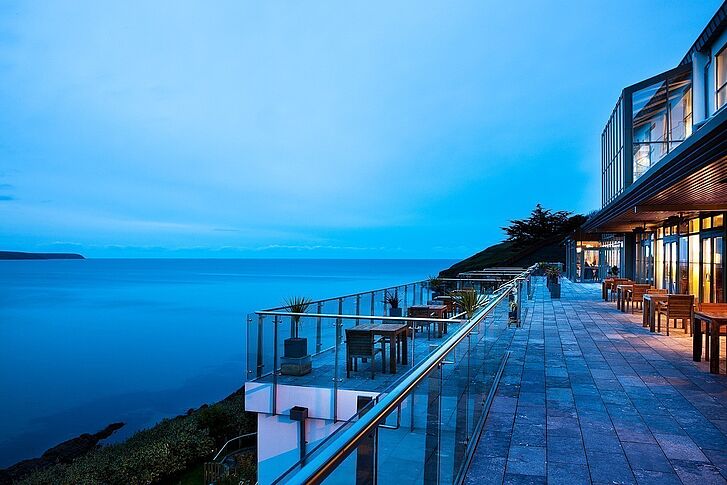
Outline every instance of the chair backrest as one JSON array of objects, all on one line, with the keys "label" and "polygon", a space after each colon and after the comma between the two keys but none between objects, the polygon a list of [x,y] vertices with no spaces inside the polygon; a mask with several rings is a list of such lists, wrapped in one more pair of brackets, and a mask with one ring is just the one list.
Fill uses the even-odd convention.
[{"label": "chair backrest", "polygon": [[691,317],[694,304],[694,295],[669,295],[667,299],[668,306],[667,309],[667,318],[689,318]]},{"label": "chair backrest", "polygon": [[373,356],[374,340],[374,336],[372,332],[353,329],[346,329],[346,345],[348,356]]},{"label": "chair backrest", "polygon": [[699,310],[706,310],[704,311],[710,310],[727,311],[727,303],[698,303],[697,305]]},{"label": "chair backrest", "polygon": [[668,290],[666,289],[661,289],[651,288],[647,290],[647,294],[668,294]]},{"label": "chair backrest", "polygon": [[409,317],[420,318],[425,318],[430,316],[430,310],[427,308],[410,308],[407,310],[407,314]]},{"label": "chair backrest", "polygon": [[650,284],[634,284],[632,292],[632,301],[642,301],[644,295],[650,288]]}]

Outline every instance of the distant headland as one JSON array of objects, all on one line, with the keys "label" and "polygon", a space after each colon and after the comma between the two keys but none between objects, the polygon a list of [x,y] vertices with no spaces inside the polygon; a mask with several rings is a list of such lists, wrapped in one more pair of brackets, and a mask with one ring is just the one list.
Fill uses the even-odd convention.
[{"label": "distant headland", "polygon": [[60,259],[85,259],[83,255],[72,253],[34,253],[10,251],[0,251],[0,260],[37,260]]}]

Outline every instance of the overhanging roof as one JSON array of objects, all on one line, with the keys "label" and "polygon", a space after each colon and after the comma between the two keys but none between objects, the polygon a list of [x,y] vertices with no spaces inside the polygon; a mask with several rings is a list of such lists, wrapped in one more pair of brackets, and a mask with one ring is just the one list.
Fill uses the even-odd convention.
[{"label": "overhanging roof", "polygon": [[582,227],[585,232],[631,232],[634,228],[659,222],[672,216],[685,215],[702,211],[727,210],[727,109],[723,109],[705,123],[691,136],[656,164],[612,202],[594,215]]},{"label": "overhanging roof", "polygon": [[705,46],[709,44],[713,38],[720,34],[727,24],[727,0],[718,9],[714,15],[680,63],[680,65],[689,64],[692,60],[692,54],[703,50]]}]

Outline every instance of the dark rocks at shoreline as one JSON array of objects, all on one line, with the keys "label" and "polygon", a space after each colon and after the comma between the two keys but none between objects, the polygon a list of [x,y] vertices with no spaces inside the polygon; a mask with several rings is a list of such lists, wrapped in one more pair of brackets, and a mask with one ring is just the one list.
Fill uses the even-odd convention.
[{"label": "dark rocks at shoreline", "polygon": [[98,447],[99,441],[108,438],[117,430],[124,426],[124,423],[118,422],[109,425],[102,430],[94,434],[85,433],[79,436],[61,443],[45,451],[40,458],[35,458],[21,461],[3,470],[0,470],[0,485],[9,484],[35,471],[60,463],[70,463],[77,458]]},{"label": "dark rocks at shoreline", "polygon": [[85,257],[79,254],[73,253],[34,253],[10,251],[0,251],[0,260],[38,260],[61,259],[85,259]]}]

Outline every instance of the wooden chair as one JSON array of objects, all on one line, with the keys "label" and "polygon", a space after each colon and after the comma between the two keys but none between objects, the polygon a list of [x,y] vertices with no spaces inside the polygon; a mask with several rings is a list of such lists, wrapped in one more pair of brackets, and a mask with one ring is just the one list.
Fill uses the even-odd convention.
[{"label": "wooden chair", "polygon": [[694,295],[668,295],[667,301],[658,303],[656,308],[658,332],[661,332],[661,316],[666,315],[666,334],[669,335],[669,322],[673,320],[676,329],[676,320],[681,320],[685,333],[688,329],[685,321],[689,319],[689,327],[691,327],[693,317],[694,305]]},{"label": "wooden chair", "polygon": [[630,282],[630,280],[625,278],[616,278],[611,282],[610,289],[610,301],[615,301],[617,296],[617,289],[618,285],[631,283]]},{"label": "wooden chair", "polygon": [[666,289],[661,289],[651,288],[647,290],[647,294],[661,294],[665,295],[668,294],[668,290]]},{"label": "wooden chair", "polygon": [[[376,340],[373,333],[369,331],[352,329],[346,329],[346,374],[349,378],[351,370],[357,371],[357,359],[371,359],[371,378],[374,379],[375,373],[375,357],[377,353],[381,352],[382,372],[386,373],[384,341],[382,339]],[[375,346],[378,342],[382,345],[379,347]]]},{"label": "wooden chair", "polygon": [[[727,303],[697,303],[697,309],[707,311],[709,310],[727,311]],[[712,326],[700,321],[700,325],[702,326],[702,334],[706,337],[706,341],[708,344],[710,337],[711,327]],[[720,325],[719,333],[716,338],[727,336],[727,325]],[[707,343],[705,346],[705,360],[710,360],[710,347]]]},{"label": "wooden chair", "polygon": [[[425,326],[427,329],[427,338],[430,339],[431,337],[431,327],[434,322],[428,321],[409,321],[409,327],[412,332],[423,331]],[[407,316],[415,318],[433,318],[434,314],[424,309],[408,308]]]},{"label": "wooden chair", "polygon": [[630,307],[630,311],[633,313],[634,304],[638,303],[643,311],[643,298],[646,293],[650,288],[650,284],[634,284],[631,292],[627,296],[626,300],[626,304]]}]

